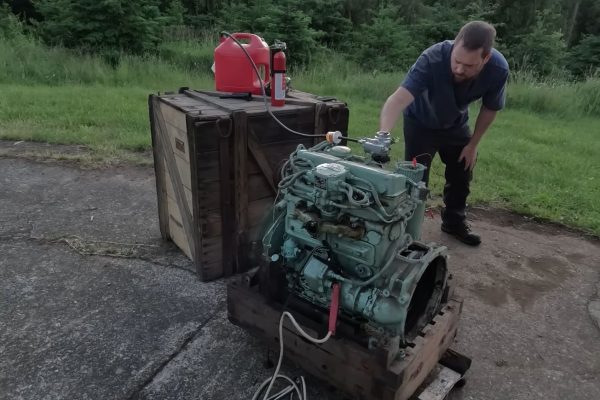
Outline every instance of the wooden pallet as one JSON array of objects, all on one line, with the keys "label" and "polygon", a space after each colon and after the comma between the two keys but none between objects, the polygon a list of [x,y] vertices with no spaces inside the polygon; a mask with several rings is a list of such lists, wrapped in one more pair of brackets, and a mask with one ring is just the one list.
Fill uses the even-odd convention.
[{"label": "wooden pallet", "polygon": [[[290,322],[286,319],[283,333],[286,358],[295,363],[315,377],[325,380],[354,399],[367,400],[405,400],[413,397],[443,356],[448,357],[448,350],[456,335],[459,318],[462,308],[462,300],[452,295],[441,311],[422,331],[412,344],[398,354],[397,349],[380,349],[371,351],[352,340],[342,337],[334,337],[322,345],[312,344],[299,336]],[[269,303],[259,291],[257,285],[250,285],[251,280],[246,277],[228,285],[228,315],[231,322],[248,330],[276,348],[279,340],[278,326],[282,310],[281,305]],[[294,315],[312,337],[323,337],[325,327],[311,326],[310,321]],[[471,360],[461,373],[461,376],[470,364]]]}]

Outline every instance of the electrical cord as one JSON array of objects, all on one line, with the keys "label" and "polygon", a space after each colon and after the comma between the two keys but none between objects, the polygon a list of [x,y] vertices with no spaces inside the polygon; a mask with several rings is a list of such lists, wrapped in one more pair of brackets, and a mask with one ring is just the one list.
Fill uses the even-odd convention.
[{"label": "electrical cord", "polygon": [[[278,362],[273,376],[265,380],[259,387],[251,400],[257,400],[266,386],[268,386],[262,400],[275,400],[291,392],[295,392],[300,400],[307,400],[306,389],[306,385],[303,377],[301,377],[302,391],[294,381],[285,375],[279,373],[282,364],[284,348],[283,335],[283,324],[285,317],[288,317],[296,329],[304,338],[313,343],[318,344],[322,344],[329,340],[333,333],[330,329],[324,338],[318,339],[312,337],[304,331],[289,312],[285,311],[280,318],[279,327],[279,338],[280,350]],[[271,397],[269,396],[275,381],[279,378],[287,380],[291,385]]]}]

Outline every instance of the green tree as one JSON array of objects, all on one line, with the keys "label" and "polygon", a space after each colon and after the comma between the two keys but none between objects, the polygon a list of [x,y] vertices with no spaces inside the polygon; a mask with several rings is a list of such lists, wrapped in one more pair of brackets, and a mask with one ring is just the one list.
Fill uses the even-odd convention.
[{"label": "green tree", "polygon": [[185,8],[180,0],[168,0],[162,4],[160,9],[165,18],[164,22],[169,25],[183,25],[184,19]]},{"label": "green tree", "polygon": [[343,16],[343,6],[344,0],[307,0],[300,3],[303,13],[310,17],[310,28],[317,32],[319,43],[330,48],[342,50],[349,50],[352,45],[352,22],[347,18]]},{"label": "green tree", "polygon": [[547,75],[553,71],[563,67],[562,61],[565,55],[566,46],[561,32],[552,30],[549,25],[545,23],[543,14],[538,14],[534,26],[530,32],[521,34],[515,36],[510,46],[506,48],[505,52],[512,62],[513,66],[518,70],[530,70],[539,75]]},{"label": "green tree", "polygon": [[581,76],[589,74],[596,74],[600,69],[600,36],[596,35],[587,35],[579,43],[570,50],[566,66],[570,70],[576,75]]},{"label": "green tree", "polygon": [[38,25],[38,31],[41,37],[49,44],[81,49],[85,51],[100,53],[108,57],[110,61],[117,62],[120,52],[142,53],[149,50],[154,50],[160,39],[161,29],[161,24],[169,20],[160,14],[158,0],[77,0],[42,0],[35,4],[43,18]]},{"label": "green tree", "polygon": [[4,4],[0,4],[0,39],[7,39],[9,40],[24,37],[22,24],[18,18],[13,14],[8,6]]},{"label": "green tree", "polygon": [[589,35],[600,35],[600,1],[596,0],[562,0],[563,4],[562,9],[564,23],[563,23],[566,41],[569,47],[575,46],[580,40]]},{"label": "green tree", "polygon": [[397,17],[399,11],[394,7],[387,7],[378,11],[372,21],[362,25],[355,38],[355,42],[357,46],[356,58],[359,63],[366,68],[373,71],[396,71],[405,69],[413,63],[419,54],[419,50],[413,45],[413,41],[407,26],[401,24]]},{"label": "green tree", "polygon": [[317,40],[319,33],[310,27],[311,19],[301,9],[302,0],[286,0],[274,2],[270,0],[262,0],[246,3],[242,2],[233,3],[222,10],[219,25],[224,29],[230,31],[244,31],[260,35],[271,45],[276,39],[286,42],[288,48],[286,55],[292,65],[303,65],[310,61],[311,54],[319,48]]},{"label": "green tree", "polygon": [[411,31],[415,44],[419,48],[424,49],[435,43],[447,40],[452,40],[464,24],[472,20],[483,20],[490,21],[495,7],[484,1],[447,0],[445,1],[436,1],[430,4],[425,4],[421,15],[411,27]]}]

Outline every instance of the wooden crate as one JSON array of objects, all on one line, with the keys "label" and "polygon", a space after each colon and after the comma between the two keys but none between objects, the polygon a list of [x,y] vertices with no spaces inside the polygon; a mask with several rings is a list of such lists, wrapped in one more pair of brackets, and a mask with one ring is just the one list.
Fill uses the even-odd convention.
[{"label": "wooden crate", "polygon": [[[256,235],[264,216],[273,203],[279,177],[279,168],[300,143],[308,147],[323,139],[309,138],[295,135],[283,129],[267,114],[261,96],[256,96],[250,101],[232,98],[223,98],[221,93],[198,91],[182,88],[177,94],[149,95],[149,106],[161,236],[171,240],[194,262],[200,280],[207,281],[247,270],[252,261],[249,256],[256,243]],[[284,107],[272,108],[276,116],[290,128],[304,133],[321,134],[331,130],[347,132],[349,112],[345,104],[334,99],[325,99],[304,93],[291,91]]]},{"label": "wooden crate", "polygon": [[[457,358],[463,365],[465,360],[469,363],[459,368],[451,364],[452,369],[461,370],[461,375],[470,367],[470,360],[449,350],[456,336],[459,319],[462,309],[462,300],[458,298],[450,290],[448,299],[442,309],[405,350],[404,356],[399,356],[397,343],[391,343],[389,347],[370,350],[347,337],[338,335],[321,345],[311,343],[300,336],[287,318],[284,323],[283,335],[284,339],[285,357],[318,379],[323,380],[345,393],[352,399],[363,400],[406,400],[415,395],[430,373],[435,369],[439,362],[444,365],[454,363]],[[227,301],[229,318],[231,322],[246,329],[272,346],[277,357],[279,337],[278,327],[283,307],[277,303],[270,302],[259,292],[258,285],[245,275],[241,279],[228,285]],[[326,321],[318,325],[312,320],[292,311],[296,319],[312,337],[323,337],[327,329]],[[452,359],[444,361],[443,357]]]}]

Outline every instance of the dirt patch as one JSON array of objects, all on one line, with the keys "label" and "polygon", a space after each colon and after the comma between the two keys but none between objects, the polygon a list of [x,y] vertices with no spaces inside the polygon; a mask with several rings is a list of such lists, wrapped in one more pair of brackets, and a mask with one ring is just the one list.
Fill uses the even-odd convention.
[{"label": "dirt patch", "polygon": [[57,163],[77,168],[95,169],[106,168],[128,165],[145,166],[149,166],[153,165],[153,156],[151,150],[140,152],[119,151],[114,154],[94,151],[87,146],[79,145],[61,145],[38,142],[14,141],[0,140],[0,157],[5,157],[18,158],[41,162]]},{"label": "dirt patch", "polygon": [[492,222],[498,226],[509,227],[522,230],[527,230],[549,235],[562,235],[567,233],[586,238],[600,244],[600,236],[587,231],[544,219],[528,215],[522,215],[506,209],[481,206],[474,206],[469,209],[469,217],[476,220],[484,220]]},{"label": "dirt patch", "polygon": [[506,303],[509,297],[515,300],[524,310],[545,293],[560,286],[573,273],[569,268],[568,262],[560,257],[540,256],[526,258],[521,261],[511,259],[505,262],[505,266],[511,273],[499,273],[496,280],[490,284],[480,283],[469,289],[488,304],[498,307]]}]

